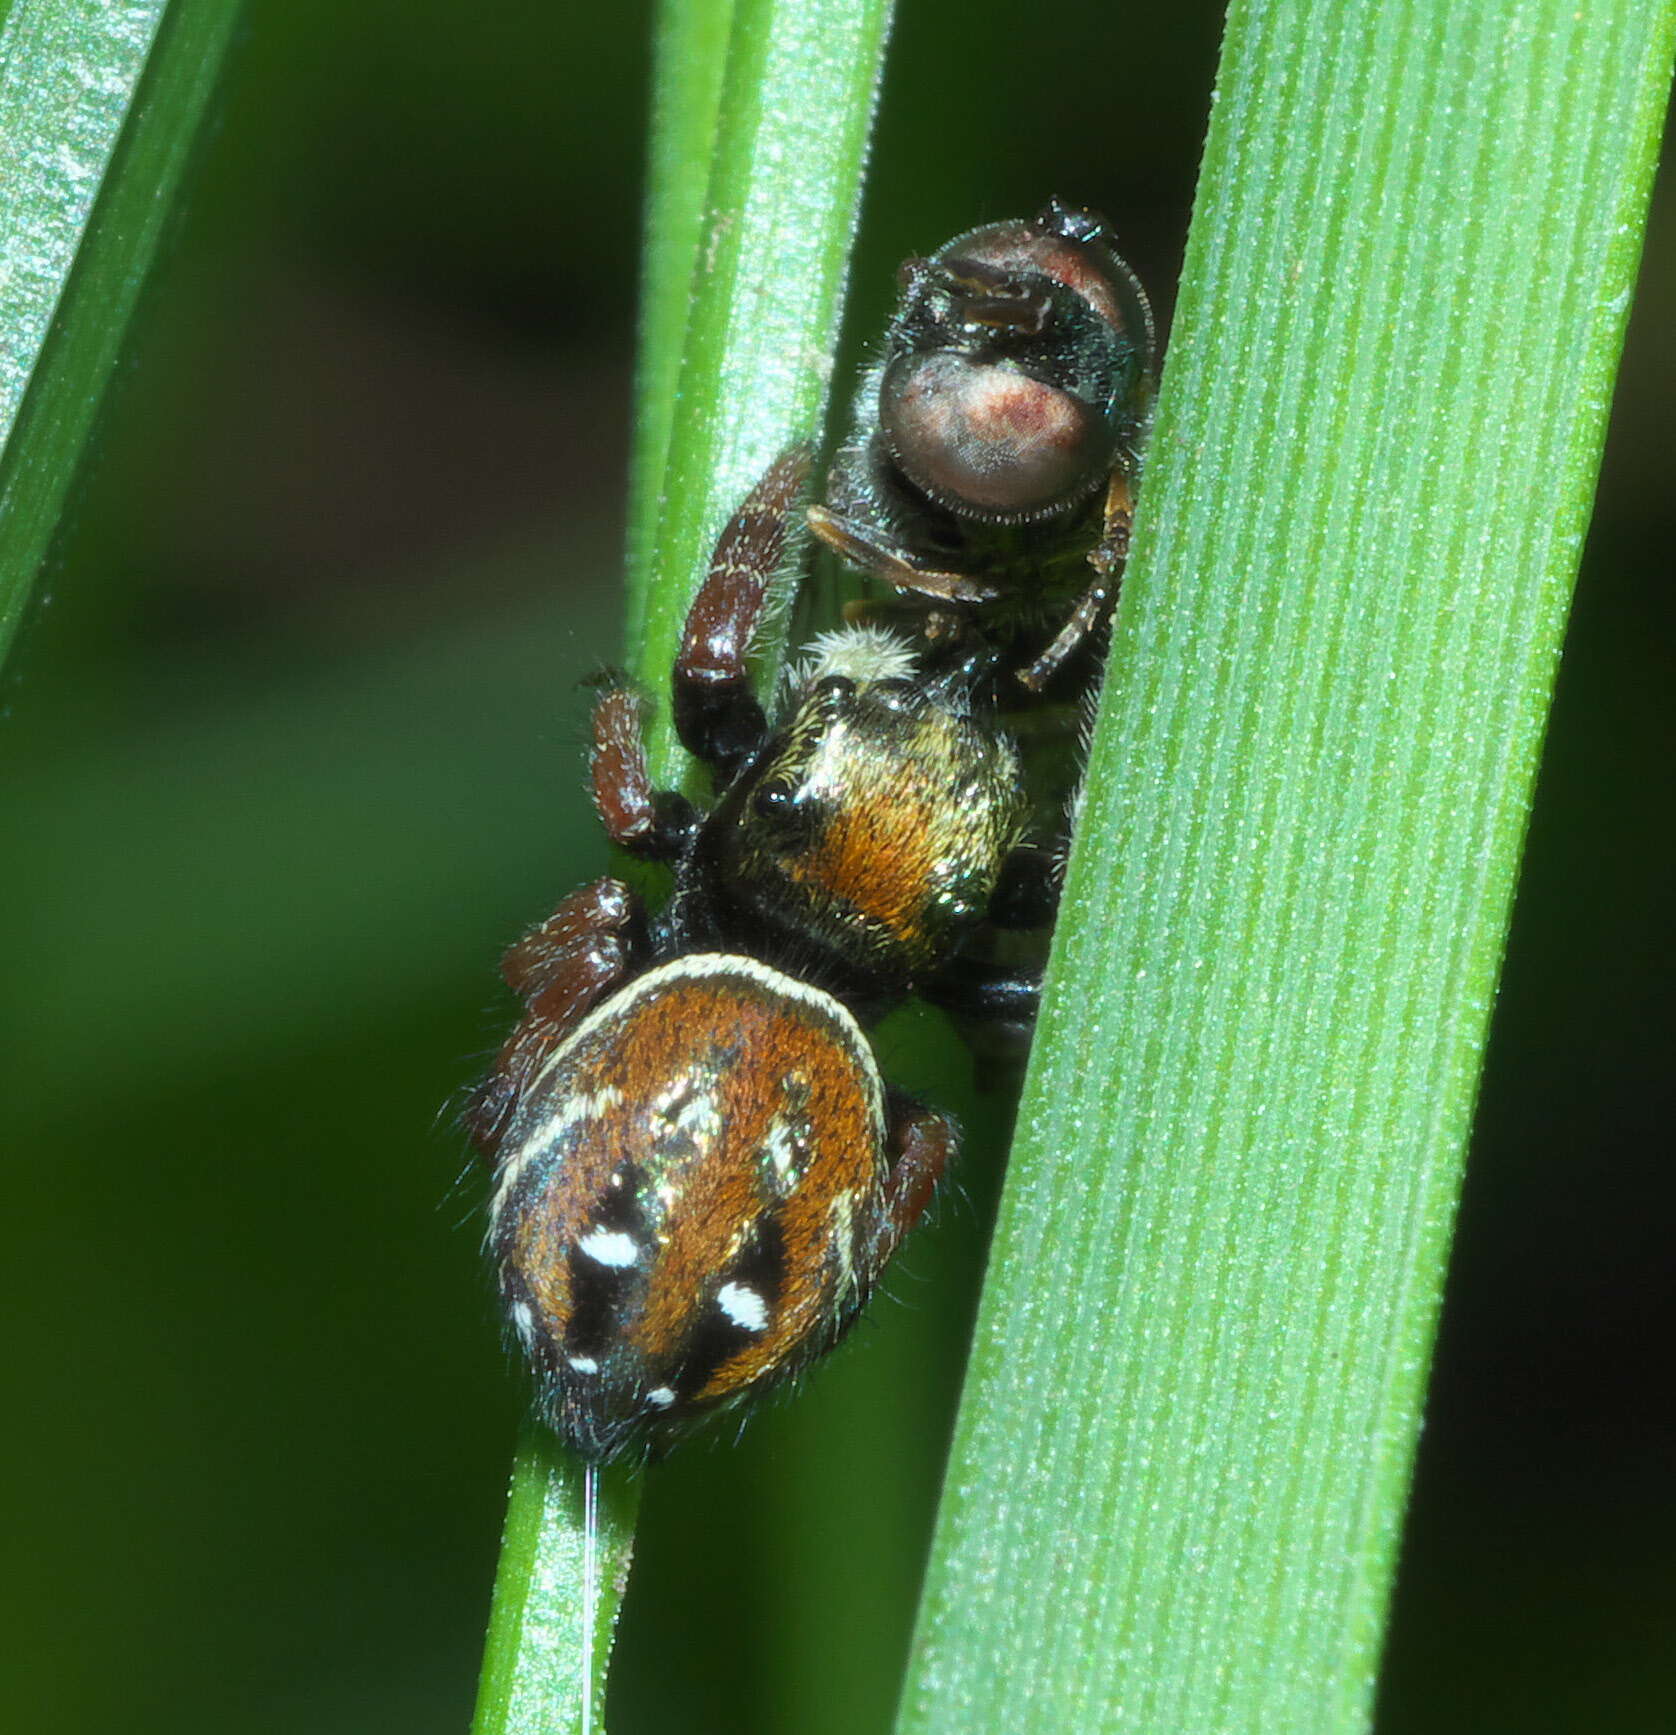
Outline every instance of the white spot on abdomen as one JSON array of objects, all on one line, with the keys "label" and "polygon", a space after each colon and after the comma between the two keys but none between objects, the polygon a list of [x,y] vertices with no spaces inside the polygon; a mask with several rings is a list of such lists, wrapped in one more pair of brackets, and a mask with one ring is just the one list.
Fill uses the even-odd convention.
[{"label": "white spot on abdomen", "polygon": [[676,1397],[674,1390],[668,1387],[658,1387],[647,1392],[646,1400],[649,1405],[659,1409],[667,1409],[674,1404]]},{"label": "white spot on abdomen", "polygon": [[595,1358],[584,1356],[571,1356],[567,1358],[569,1367],[579,1373],[591,1375],[598,1372],[599,1364]]},{"label": "white spot on abdomen", "polygon": [[639,1256],[639,1246],[631,1236],[623,1232],[594,1229],[577,1242],[578,1250],[587,1257],[604,1266],[615,1269],[622,1269],[635,1265]]},{"label": "white spot on abdomen", "polygon": [[729,1282],[717,1292],[717,1303],[729,1320],[741,1329],[753,1332],[762,1332],[768,1323],[768,1308],[763,1296],[755,1290],[740,1284]]}]

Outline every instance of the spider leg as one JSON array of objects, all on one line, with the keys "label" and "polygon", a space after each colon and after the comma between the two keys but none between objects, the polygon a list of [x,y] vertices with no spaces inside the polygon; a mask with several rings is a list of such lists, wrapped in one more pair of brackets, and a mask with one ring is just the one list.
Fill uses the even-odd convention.
[{"label": "spider leg", "polygon": [[868,1258],[875,1276],[889,1261],[903,1237],[922,1218],[940,1180],[959,1147],[959,1132],[952,1120],[893,1090],[886,1105],[889,1118],[888,1149],[891,1165],[885,1184],[885,1208]]},{"label": "spider leg", "polygon": [[481,1154],[492,1159],[524,1091],[543,1061],[585,1016],[626,980],[639,947],[637,931],[643,920],[637,898],[621,881],[604,877],[568,896],[548,919],[522,936],[504,955],[501,974],[526,1005],[523,1014],[504,1044],[488,1076],[472,1090],[462,1117],[471,1141]]},{"label": "spider leg", "polygon": [[627,687],[612,687],[603,692],[593,712],[590,772],[593,800],[611,842],[643,860],[668,861],[678,858],[697,827],[698,815],[691,802],[677,792],[654,788],[645,758],[640,701]]},{"label": "spider leg", "polygon": [[761,744],[767,730],[765,713],[751,682],[747,659],[762,617],[772,577],[784,558],[790,534],[792,506],[808,475],[811,460],[807,446],[801,444],[779,457],[754,487],[721,534],[706,577],[689,611],[673,675],[673,709],[677,732],[688,751],[712,767],[724,780],[736,773]]}]

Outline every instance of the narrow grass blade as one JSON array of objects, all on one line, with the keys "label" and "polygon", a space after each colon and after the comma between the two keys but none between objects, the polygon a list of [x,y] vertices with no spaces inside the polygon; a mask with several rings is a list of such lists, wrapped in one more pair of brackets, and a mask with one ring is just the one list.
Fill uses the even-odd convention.
[{"label": "narrow grass blade", "polygon": [[601,1727],[598,1709],[603,1693],[603,1668],[632,1553],[632,1532],[640,1493],[636,1476],[616,1469],[601,1472],[595,1550],[597,1592],[589,1595],[583,1476],[548,1432],[533,1423],[527,1429],[514,1467],[501,1560],[483,1663],[473,1735],[486,1730],[524,1732],[579,1729],[585,1725],[581,1696],[584,1682],[594,1695],[592,1728]]},{"label": "narrow grass blade", "polygon": [[[689,8],[668,0],[660,23],[647,274],[630,542],[630,664],[650,693],[664,693],[684,614],[721,525],[770,461],[793,442],[814,436],[824,405],[889,10],[886,0],[739,0]],[[516,1466],[473,1735],[526,1735],[583,1728],[583,1680],[597,1703],[630,1552],[638,1486],[627,1476],[606,1479],[598,1620],[586,1634],[579,1598],[581,1469],[532,1436]],[[655,776],[678,778],[679,759],[664,707],[655,719],[649,744]],[[696,153],[706,153],[707,180],[693,172]]]},{"label": "narrow grass blade", "polygon": [[[721,526],[768,464],[794,440],[815,437],[825,403],[889,9],[886,0],[735,0],[715,153],[691,278],[680,370],[644,378],[656,400],[638,405],[638,414],[667,419],[669,430],[661,477],[638,484],[630,546],[645,552],[646,566],[630,573],[631,617],[642,628],[630,644],[631,660],[652,691],[662,692],[685,612]],[[655,771],[675,775],[678,762],[665,714],[655,721],[650,743]]]},{"label": "narrow grass blade", "polygon": [[1546,707],[1589,507],[1670,71],[1672,11],[1637,0],[1489,0],[1459,9],[1417,0],[1239,0],[1233,7],[1143,508],[1046,1007],[1021,1117],[899,1727],[904,1731],[1325,1735],[1365,1727],[1466,1136]]},{"label": "narrow grass blade", "polygon": [[0,659],[9,647],[49,545],[166,221],[237,16],[238,0],[130,0],[14,0],[0,29]]},{"label": "narrow grass blade", "polygon": [[706,207],[734,0],[708,0],[700,4],[667,3],[659,11],[655,40],[648,191],[644,241],[628,549],[629,591],[625,643],[635,646],[644,638],[645,578],[651,567],[670,437],[674,422],[694,276],[704,235]]}]

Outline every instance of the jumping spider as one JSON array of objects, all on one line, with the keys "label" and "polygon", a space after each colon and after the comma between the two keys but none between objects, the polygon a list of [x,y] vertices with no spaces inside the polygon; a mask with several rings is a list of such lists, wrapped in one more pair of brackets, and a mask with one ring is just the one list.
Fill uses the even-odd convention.
[{"label": "jumping spider", "polygon": [[984,963],[972,942],[987,923],[1028,927],[1048,920],[1057,888],[1045,854],[1020,842],[1025,805],[1016,750],[970,696],[977,674],[954,666],[923,676],[906,645],[871,627],[819,639],[775,728],[754,694],[745,663],[807,465],[796,453],[773,466],[726,529],[690,615],[673,677],[674,715],[685,747],[712,769],[721,797],[709,812],[650,783],[634,695],[611,687],[594,710],[594,800],[614,844],[674,869],[674,896],[654,915],[617,879],[587,885],[509,950],[502,969],[525,1009],[467,1114],[474,1141],[496,1166],[488,1235],[508,1319],[537,1370],[544,1412],[562,1437],[592,1461],[656,1449],[701,1413],[761,1391],[825,1353],[853,1323],[903,1235],[919,1220],[958,1141],[952,1122],[885,1085],[862,1026],[912,991],[974,1016],[1017,1025],[1034,1011],[1035,980]]}]

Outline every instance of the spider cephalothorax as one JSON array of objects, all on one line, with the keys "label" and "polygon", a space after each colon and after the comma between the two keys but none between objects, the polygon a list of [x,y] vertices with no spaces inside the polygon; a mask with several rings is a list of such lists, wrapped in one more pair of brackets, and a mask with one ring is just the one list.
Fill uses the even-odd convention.
[{"label": "spider cephalothorax", "polygon": [[971,671],[957,667],[929,677],[912,673],[912,657],[901,641],[872,629],[854,628],[818,639],[788,720],[729,787],[701,834],[696,855],[731,933],[770,932],[864,999],[897,997],[911,986],[929,984],[985,918],[1005,866],[1021,838],[1025,808],[1017,749],[973,701]]}]

